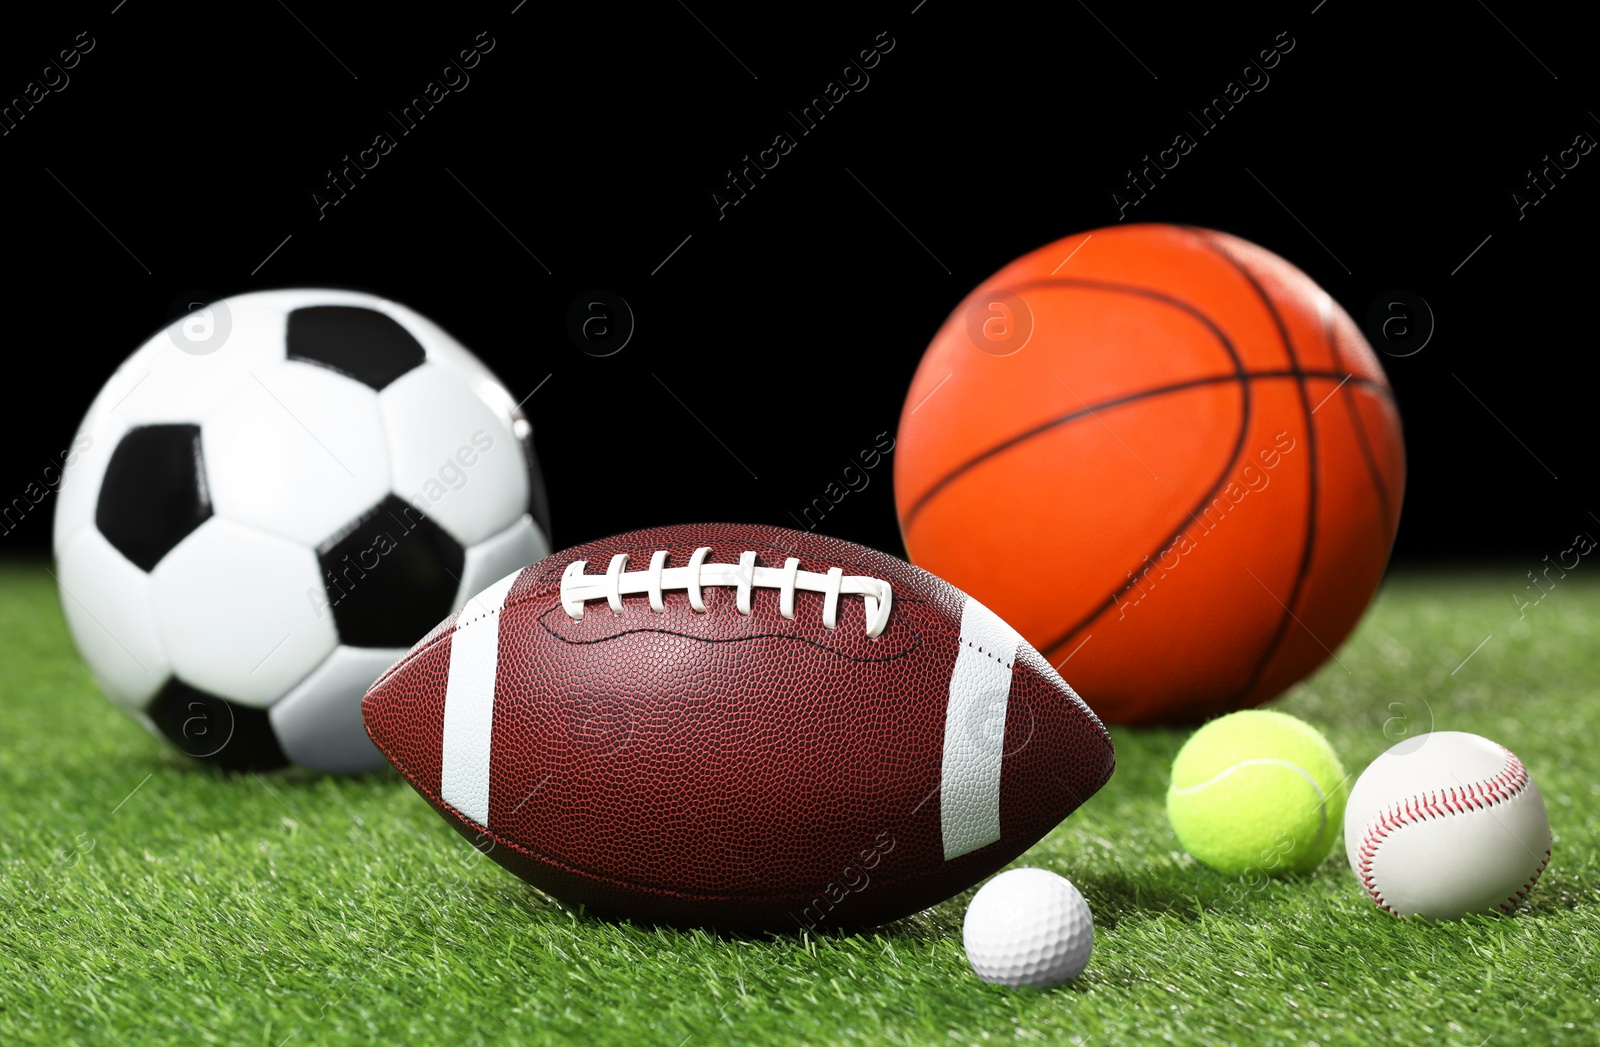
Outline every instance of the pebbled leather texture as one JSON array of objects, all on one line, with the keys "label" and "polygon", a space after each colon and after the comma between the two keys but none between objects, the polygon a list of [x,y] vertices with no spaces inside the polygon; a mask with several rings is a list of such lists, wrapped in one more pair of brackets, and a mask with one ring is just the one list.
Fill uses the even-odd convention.
[{"label": "pebbled leather texture", "polygon": [[[1012,861],[1100,788],[1115,769],[1112,744],[1100,722],[1041,656],[1017,637],[1005,706],[947,726],[968,598],[949,584],[894,557],[828,536],[760,525],[703,524],[644,529],[563,551],[522,570],[497,613],[444,623],[376,683],[362,703],[368,733],[384,754],[451,824],[502,865],[559,899],[602,916],[746,932],[863,927],[908,915],[962,891]],[[822,594],[797,592],[792,620],[780,616],[778,590],[756,589],[750,616],[737,613],[733,587],[707,587],[704,614],[691,610],[686,592],[667,590],[662,614],[651,612],[646,595],[624,597],[620,617],[598,599],[575,621],[560,608],[561,573],[577,559],[602,572],[615,552],[629,553],[629,571],[647,567],[652,551],[668,550],[667,567],[683,566],[703,544],[719,564],[754,549],[758,565],[778,567],[795,555],[804,570],[869,575],[891,583],[894,603],[885,632],[869,639],[861,597],[842,597],[837,630],[822,626]],[[452,649],[459,630],[497,629],[486,825],[441,798],[441,765]],[[942,810],[947,747],[981,753],[986,774],[998,753],[998,840],[992,826],[959,824],[965,813]],[[973,793],[980,822],[995,812],[993,798]],[[954,817],[958,853],[945,859]]]}]

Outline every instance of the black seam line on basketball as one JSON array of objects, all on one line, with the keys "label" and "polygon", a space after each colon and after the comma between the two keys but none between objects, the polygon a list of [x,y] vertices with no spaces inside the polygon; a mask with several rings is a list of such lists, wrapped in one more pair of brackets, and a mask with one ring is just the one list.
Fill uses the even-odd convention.
[{"label": "black seam line on basketball", "polygon": [[[991,458],[1054,428],[1088,417],[1097,412],[1122,406],[1144,399],[1149,399],[1200,387],[1235,382],[1243,386],[1254,380],[1270,380],[1301,377],[1301,373],[1290,371],[1272,371],[1210,376],[1188,380],[1117,397],[1066,413],[1013,436],[966,461],[932,487],[911,506],[902,522],[902,531],[908,531],[933,497],[962,475]],[[1370,387],[1374,391],[1389,395],[1388,389],[1380,383],[1354,376],[1317,372],[1303,372],[1304,377],[1337,380],[1349,377],[1349,384]]]},{"label": "black seam line on basketball", "polygon": [[[1219,342],[1234,364],[1234,379],[1242,378],[1245,373],[1244,365],[1232,343],[1209,316],[1185,301],[1142,287],[1078,278],[1047,278],[1010,285],[995,291],[1019,292],[1040,287],[1078,287],[1142,297],[1170,306],[1188,314],[1206,327]],[[934,496],[957,477],[988,458],[1053,427],[1092,412],[1094,408],[1085,407],[1079,412],[1074,412],[1014,437],[960,465],[938,481],[914,503],[900,523],[903,537],[922,510]],[[1120,404],[1154,392],[1167,392],[1168,388],[1106,402],[1095,406],[1103,408]],[[1248,409],[1249,392],[1245,388],[1243,395]]]},{"label": "black seam line on basketball", "polygon": [[[1204,378],[1193,378],[1124,395],[1070,411],[1010,437],[965,461],[932,487],[908,509],[900,530],[909,530],[936,495],[968,472],[1021,443],[1025,443],[1041,434],[1102,411],[1177,392],[1228,383],[1246,384],[1255,378],[1295,378],[1291,371],[1276,373],[1259,371],[1242,375],[1209,375]],[[1339,375],[1315,375],[1315,378],[1339,378]]]},{"label": "black seam line on basketball", "polygon": [[[1198,513],[1222,491],[1242,453],[1250,426],[1252,401],[1252,382],[1233,343],[1208,316],[1186,303],[1149,292],[1150,297],[1170,302],[1189,312],[1212,331],[1235,364],[1235,373],[1229,380],[1237,382],[1241,399],[1238,429],[1234,445],[1226,461],[1200,499],[1190,507],[1171,533],[1140,561],[1147,563],[1151,555],[1158,557],[1162,550],[1171,547],[1188,528]],[[1137,584],[1135,574],[1130,571],[1126,583],[1110,594],[1101,606],[1094,608],[1077,622],[1066,634],[1053,641],[1044,649],[1052,652],[1072,639]]]},{"label": "black seam line on basketball", "polygon": [[[974,466],[986,459],[1053,427],[1087,416],[1091,412],[1119,406],[1145,398],[1152,398],[1197,387],[1238,381],[1242,386],[1259,379],[1309,378],[1344,381],[1348,386],[1359,386],[1381,394],[1392,402],[1392,392],[1385,384],[1358,376],[1318,371],[1275,371],[1271,372],[1249,372],[1242,376],[1226,375],[1187,381],[1104,402],[1057,419],[1019,436],[973,460],[968,466]],[[1093,609],[1067,633],[1037,648],[1042,655],[1047,655],[1065,645],[1100,615],[1116,606],[1116,601],[1137,583],[1130,581]],[[1188,528],[1186,523],[1168,542],[1156,551],[1167,548]],[[1218,491],[1214,486],[1201,506],[1209,503]],[[909,512],[901,532],[908,531],[913,518]],[[1191,520],[1195,519],[1193,509],[1189,514]]]},{"label": "black seam line on basketball", "polygon": [[1207,235],[1199,237],[1206,246],[1223,258],[1239,272],[1255,291],[1277,329],[1295,372],[1306,428],[1309,475],[1306,524],[1300,563],[1279,623],[1246,682],[1236,694],[1245,695],[1254,690],[1266,668],[1279,651],[1292,621],[1297,621],[1294,611],[1308,578],[1314,551],[1320,477],[1314,416],[1304,373],[1282,317],[1271,298],[1249,270],[1241,264],[1212,237]]},{"label": "black seam line on basketball", "polygon": [[[1348,412],[1367,471],[1380,505],[1384,526],[1384,533],[1392,544],[1396,523],[1392,514],[1393,508],[1388,496],[1387,487],[1376,463],[1359,409],[1347,396],[1341,395],[1340,401]],[[1342,366],[1343,360],[1332,324],[1332,313],[1330,309],[1323,317],[1324,340],[1328,343],[1336,366]]]},{"label": "black seam line on basketball", "polygon": [[[1348,384],[1368,387],[1389,397],[1390,393],[1386,386],[1368,379],[1323,372],[1254,372],[1239,376],[1222,376],[1186,382],[1107,402],[1045,425],[987,453],[984,458],[990,457],[1045,430],[1086,415],[1092,411],[1117,406],[1141,399],[1201,386],[1237,381],[1244,390],[1256,379],[1311,378],[1327,379],[1350,378]],[[1137,584],[1136,578],[1130,580],[1093,608],[1067,632],[1037,648],[1039,652],[1047,657],[1067,643],[1102,614],[1116,606],[1116,601]],[[1197,512],[1215,498],[1223,485],[1219,482],[1210,488],[1203,499],[1188,513],[1188,520],[1150,555],[1156,555],[1168,548],[1189,528],[1189,521],[1198,521]],[[1223,475],[1233,469],[1243,437],[1242,433]],[[1248,422],[1249,400],[1247,394],[1241,409],[1244,417]],[[910,514],[902,527],[903,534],[910,529]],[[1302,401],[1306,400],[1302,381]],[[980,464],[976,459],[971,465]]]},{"label": "black seam line on basketball", "polygon": [[[1348,397],[1341,395],[1339,399],[1349,415],[1368,475],[1379,503],[1384,525],[1384,533],[1392,541],[1394,532],[1393,527],[1392,508],[1385,483],[1378,469],[1359,410]],[[1332,309],[1324,312],[1322,317],[1323,337],[1329,347],[1335,366],[1343,366],[1343,357],[1332,323]]]},{"label": "black seam line on basketball", "polygon": [[1366,467],[1380,505],[1384,526],[1384,533],[1392,542],[1397,522],[1394,518],[1393,509],[1384,480],[1381,475],[1364,426],[1364,420],[1355,404],[1342,394],[1339,399],[1349,414]]}]

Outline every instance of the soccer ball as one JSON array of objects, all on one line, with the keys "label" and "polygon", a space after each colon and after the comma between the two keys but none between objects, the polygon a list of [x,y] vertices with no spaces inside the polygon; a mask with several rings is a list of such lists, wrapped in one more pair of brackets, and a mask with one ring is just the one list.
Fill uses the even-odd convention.
[{"label": "soccer ball", "polygon": [[476,357],[435,324],[403,306],[371,295],[321,288],[254,293],[221,300],[177,320],[142,345],[105,384],[81,425],[59,489],[53,539],[65,620],[97,683],[113,701],[192,757],[232,771],[300,767],[337,772],[368,771],[385,763],[361,726],[360,699],[373,680],[431,628],[485,586],[549,552],[548,512],[529,427],[515,400]]}]

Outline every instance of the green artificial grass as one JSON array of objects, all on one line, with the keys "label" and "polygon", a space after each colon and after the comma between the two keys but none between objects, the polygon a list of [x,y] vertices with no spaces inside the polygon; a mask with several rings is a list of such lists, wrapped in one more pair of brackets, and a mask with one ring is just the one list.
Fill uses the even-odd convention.
[{"label": "green artificial grass", "polygon": [[1519,913],[1437,925],[1391,919],[1365,899],[1344,861],[1342,845],[1309,879],[1258,883],[1209,871],[1181,852],[1162,810],[1168,769],[1184,731],[1114,729],[1119,765],[1112,783],[1021,860],[1066,874],[1081,889],[1098,921],[1094,953],[1082,978],[1055,991],[1009,990],[977,981],[959,943],[966,896],[864,936],[746,940],[610,924],[567,912],[477,854],[396,776],[309,780],[214,776],[167,750],[99,695],[67,637],[50,576],[37,564],[0,568],[0,1043],[287,1044],[853,1042],[1461,1043],[1594,1042],[1599,1014],[1600,579],[1576,573],[1520,618],[1512,594],[1525,595],[1519,570],[1393,577],[1354,638],[1312,679],[1276,706],[1320,726],[1355,774],[1404,732],[1435,727],[1479,732],[1517,751],[1540,784],[1554,825],[1554,860]]}]

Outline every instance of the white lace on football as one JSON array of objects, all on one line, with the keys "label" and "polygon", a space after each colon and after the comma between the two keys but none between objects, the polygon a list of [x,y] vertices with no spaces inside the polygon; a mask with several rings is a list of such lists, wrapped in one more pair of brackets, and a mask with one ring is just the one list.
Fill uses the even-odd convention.
[{"label": "white lace on football", "polygon": [[886,627],[892,600],[891,586],[887,581],[867,576],[846,576],[838,566],[822,573],[800,570],[798,558],[788,557],[781,569],[755,565],[756,551],[742,552],[738,564],[707,563],[710,547],[697,548],[685,567],[666,568],[667,550],[654,551],[648,569],[626,572],[628,554],[614,554],[604,575],[585,575],[586,561],[575,561],[564,570],[560,591],[563,608],[574,620],[583,618],[585,602],[605,598],[614,614],[623,614],[622,596],[647,594],[651,611],[663,613],[663,590],[687,590],[690,607],[698,613],[706,610],[701,591],[707,586],[736,586],[736,608],[740,614],[750,615],[753,588],[772,588],[780,591],[780,613],[786,618],[794,618],[795,591],[800,590],[825,594],[822,624],[831,631],[837,627],[840,594],[857,595],[863,597],[868,637],[878,637]]}]

